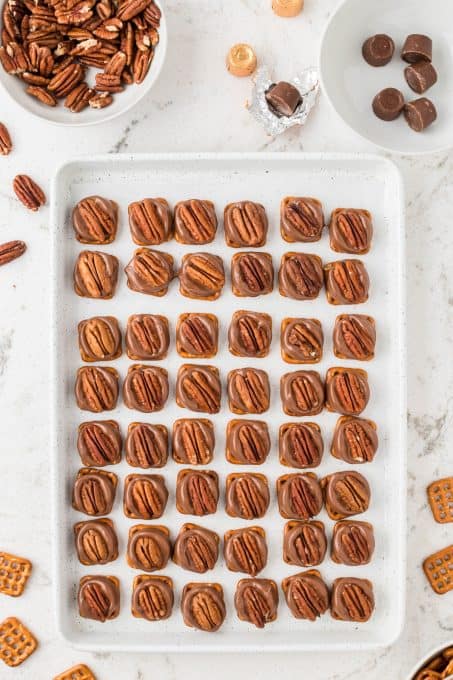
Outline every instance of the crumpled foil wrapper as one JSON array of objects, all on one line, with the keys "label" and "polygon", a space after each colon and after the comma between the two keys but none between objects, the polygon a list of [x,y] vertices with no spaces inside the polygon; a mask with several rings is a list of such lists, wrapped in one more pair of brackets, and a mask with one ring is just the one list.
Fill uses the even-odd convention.
[{"label": "crumpled foil wrapper", "polygon": [[255,83],[252,95],[252,100],[249,106],[249,111],[264,128],[269,135],[275,136],[295,125],[304,125],[310,112],[315,105],[319,89],[319,81],[317,71],[313,68],[307,68],[289,81],[298,89],[302,98],[302,102],[291,117],[279,117],[269,108],[265,95],[271,85],[277,81],[270,78],[270,72],[267,66],[263,66],[258,69],[255,78]]}]

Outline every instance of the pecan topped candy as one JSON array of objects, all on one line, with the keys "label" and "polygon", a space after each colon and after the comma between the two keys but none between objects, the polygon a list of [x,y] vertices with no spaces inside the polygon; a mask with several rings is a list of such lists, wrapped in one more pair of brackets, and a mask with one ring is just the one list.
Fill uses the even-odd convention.
[{"label": "pecan topped candy", "polygon": [[284,579],[282,585],[287,604],[293,616],[298,619],[305,619],[313,622],[328,610],[329,606],[329,592],[327,587],[317,570],[309,570],[309,571],[293,575]]},{"label": "pecan topped candy", "polygon": [[336,472],[322,479],[321,484],[325,499],[325,506],[328,514],[331,519],[336,520],[342,519],[365,512],[369,506],[371,495],[370,487],[365,477],[359,473],[354,471],[348,472]]},{"label": "pecan topped candy", "polygon": [[349,259],[330,263],[324,267],[327,299],[329,303],[335,305],[358,304],[368,301],[369,285],[370,285],[369,278],[365,265],[359,260],[353,260]]},{"label": "pecan topped candy", "polygon": [[314,299],[318,296],[323,284],[323,271],[321,258],[316,255],[296,252],[287,252],[282,257],[278,277],[280,295],[299,300],[309,300]]},{"label": "pecan topped candy", "polygon": [[297,318],[286,318],[282,320],[281,329],[281,353],[282,357],[285,362],[294,364],[303,363],[317,363],[322,360],[324,337],[321,323],[317,319]]},{"label": "pecan topped candy", "polygon": [[294,416],[310,416],[319,414],[324,409],[324,385],[318,372],[314,371],[304,371],[300,370],[284,374],[281,378],[280,383],[280,392],[283,410],[287,415]]},{"label": "pecan topped candy", "polygon": [[272,292],[274,283],[274,272],[271,254],[251,251],[253,252],[241,252],[233,256],[231,263],[231,278],[233,294],[239,297],[255,297],[268,294]]},{"label": "pecan topped candy", "polygon": [[331,602],[331,614],[334,619],[345,621],[361,622],[365,622],[369,620],[374,610],[374,596],[372,583],[368,580],[348,577],[350,578],[339,578],[334,581],[332,585]]},{"label": "pecan topped candy", "polygon": [[378,445],[378,438],[376,430],[376,425],[373,421],[361,418],[347,416],[343,416],[337,421],[331,445],[331,454],[336,458],[343,460],[348,463],[357,464],[369,462],[373,461]]},{"label": "pecan topped candy", "polygon": [[118,275],[118,260],[115,256],[105,253],[97,251],[82,251],[79,255],[76,262],[74,270],[74,287],[76,294],[82,297],[102,299],[109,299],[113,297],[116,288]]},{"label": "pecan topped candy", "polygon": [[217,353],[218,343],[218,321],[216,316],[212,314],[198,313],[185,313],[179,316],[176,331],[176,346],[178,354],[186,358],[211,358]]},{"label": "pecan topped candy", "polygon": [[260,518],[264,516],[268,508],[270,500],[269,489],[267,479],[264,475],[253,473],[235,473],[228,475],[226,483],[226,513],[232,517],[239,517],[250,520]]},{"label": "pecan topped candy", "polygon": [[129,222],[132,239],[139,246],[158,245],[171,239],[172,233],[172,217],[170,208],[168,202],[162,198],[145,198],[139,201],[131,203],[128,207]]},{"label": "pecan topped candy", "polygon": [[117,559],[118,555],[118,541],[112,520],[104,518],[102,519],[93,520],[77,523],[74,527],[75,541],[78,558],[81,563],[85,565],[105,564]]},{"label": "pecan topped candy", "polygon": [[219,484],[217,472],[210,470],[202,470],[204,471],[186,469],[178,473],[176,488],[176,507],[179,513],[201,516],[216,513],[219,497]]},{"label": "pecan topped candy", "polygon": [[331,368],[327,370],[326,381],[326,406],[328,410],[340,413],[344,415],[360,415],[367,405],[370,397],[370,392],[367,372],[361,369]]},{"label": "pecan topped candy", "polygon": [[272,338],[272,319],[270,315],[262,312],[258,312],[239,310],[234,313],[231,322],[228,333],[229,351],[236,356],[243,356],[261,358],[268,355]]},{"label": "pecan topped candy", "polygon": [[226,612],[222,586],[217,583],[189,583],[184,586],[181,599],[181,606],[184,622],[187,626],[196,628],[206,632],[214,632],[218,630],[225,620]]},{"label": "pecan topped candy", "polygon": [[186,408],[196,412],[201,412],[213,414],[219,412],[221,403],[221,385],[218,367],[194,364],[184,364],[179,368],[176,385],[176,403],[182,408]]},{"label": "pecan topped candy", "polygon": [[280,463],[286,466],[298,468],[310,468],[320,466],[324,446],[320,428],[316,423],[308,422],[297,422],[295,423],[286,423],[280,426],[279,435],[279,451]]},{"label": "pecan topped candy", "polygon": [[78,473],[74,483],[72,504],[75,510],[93,516],[100,516],[109,514],[111,512],[115,498],[116,489],[118,482],[117,476],[113,473],[93,468],[82,468]]},{"label": "pecan topped candy", "polygon": [[131,474],[126,477],[124,484],[123,511],[126,517],[134,519],[157,519],[163,515],[168,499],[168,491],[166,486],[164,477],[160,475],[151,475]]},{"label": "pecan topped candy", "polygon": [[224,556],[226,564],[229,570],[235,572],[243,572],[255,577],[266,566],[268,553],[266,540],[264,530],[260,527],[247,527],[239,529],[227,531],[224,537]]},{"label": "pecan topped candy", "polygon": [[165,369],[159,367],[136,364],[129,367],[127,375],[123,384],[123,400],[127,408],[138,410],[145,413],[149,413],[162,410],[168,398],[169,391],[168,374]]},{"label": "pecan topped candy", "polygon": [[165,295],[174,276],[173,267],[173,257],[166,253],[142,247],[136,250],[132,259],[126,267],[125,270],[127,277],[127,284],[130,289],[137,292],[160,297]]},{"label": "pecan topped candy", "polygon": [[299,566],[308,567],[319,565],[324,559],[327,549],[327,542],[324,524],[321,521],[291,521],[286,523],[284,531],[283,550],[283,558],[286,563]]},{"label": "pecan topped candy", "polygon": [[275,581],[268,579],[245,578],[240,580],[236,587],[234,602],[237,613],[240,620],[250,622],[258,628],[264,628],[265,625],[276,620],[277,616],[278,596],[278,590]]},{"label": "pecan topped candy", "polygon": [[214,568],[218,558],[219,548],[219,537],[215,532],[193,524],[184,524],[181,529],[175,541],[173,553],[173,561],[178,565],[184,569],[198,573],[203,573]]},{"label": "pecan topped candy", "polygon": [[335,523],[332,539],[331,557],[334,562],[351,566],[358,566],[368,564],[371,560],[374,550],[374,533],[372,525],[366,522],[362,522],[349,520],[343,520]]},{"label": "pecan topped candy", "polygon": [[167,318],[161,315],[151,314],[134,314],[128,318],[125,341],[127,354],[130,359],[142,361],[147,360],[159,360],[164,359],[167,355],[170,341],[169,334],[169,326]]},{"label": "pecan topped candy", "polygon": [[79,346],[81,357],[83,361],[91,362],[98,361],[108,361],[118,358],[121,354],[122,349],[121,344],[121,333],[117,319],[111,316],[104,317],[94,317],[82,321],[78,323]]},{"label": "pecan topped candy", "polygon": [[105,367],[91,366],[78,369],[75,386],[75,393],[77,404],[80,409],[97,413],[108,410],[112,410],[116,407],[119,389],[118,382],[118,374],[116,370],[110,367]]},{"label": "pecan topped candy", "polygon": [[267,423],[261,421],[245,419],[240,419],[229,421],[227,428],[226,437],[226,458],[230,463],[252,465],[259,465],[265,462],[270,450],[271,445],[269,432]]},{"label": "pecan topped candy", "polygon": [[307,520],[317,515],[322,509],[323,501],[321,487],[315,474],[309,472],[307,473],[298,473],[285,475],[277,479],[277,491],[279,510],[281,515],[288,519],[298,519]]},{"label": "pecan topped candy", "polygon": [[270,399],[270,390],[269,379],[267,373],[259,369],[249,368],[231,370],[228,375],[228,395],[229,407],[232,412],[240,415],[245,414],[259,414],[263,413],[269,409]]},{"label": "pecan topped candy", "polygon": [[225,274],[222,260],[219,256],[208,253],[190,253],[183,256],[179,273],[180,291],[181,295],[192,299],[215,300],[220,297],[225,281]]},{"label": "pecan topped candy", "polygon": [[177,241],[183,244],[202,245],[207,244],[213,241],[215,237],[217,228],[217,219],[214,205],[210,200],[191,199],[179,202],[175,207],[175,237]]},{"label": "pecan topped candy", "polygon": [[207,419],[201,418],[196,419],[180,419],[174,422],[173,428],[172,445],[172,455],[175,462],[188,465],[205,465],[211,462],[214,454],[215,438],[213,423]]},{"label": "pecan topped candy", "polygon": [[158,468],[162,467],[166,464],[168,457],[168,433],[167,429],[164,425],[156,424],[134,422],[129,424],[125,445],[126,459],[127,463],[131,466],[145,469],[150,468]]},{"label": "pecan topped candy", "polygon": [[228,246],[236,248],[245,247],[260,247],[265,245],[267,236],[268,224],[267,216],[264,208],[261,204],[248,201],[242,201],[228,204],[224,211],[224,223],[225,239]]},{"label": "pecan topped candy", "polygon": [[360,314],[343,314],[336,318],[333,334],[333,346],[335,356],[342,359],[351,359],[364,361],[374,358],[374,354],[376,338],[375,322],[373,318],[369,316]]},{"label": "pecan topped candy", "polygon": [[138,524],[133,526],[129,529],[129,533],[127,549],[127,561],[130,567],[147,572],[153,572],[164,568],[167,564],[170,557],[171,549],[171,545],[169,535],[169,531],[166,527],[157,525]]},{"label": "pecan topped candy", "polygon": [[101,622],[114,619],[119,615],[120,607],[120,600],[119,579],[113,576],[91,575],[83,577],[80,581],[78,595],[79,616]]},{"label": "pecan topped candy", "polygon": [[283,239],[288,242],[310,242],[319,241],[324,227],[324,216],[321,202],[315,198],[293,197],[287,197],[282,200],[280,212],[280,229]]},{"label": "pecan topped candy", "polygon": [[133,616],[137,618],[141,618],[151,621],[161,621],[170,617],[172,612],[174,601],[173,584],[171,579],[165,576],[151,576],[141,575],[135,577],[133,583],[131,609]]},{"label": "pecan topped candy", "polygon": [[333,211],[329,225],[330,243],[332,250],[339,252],[343,252],[353,254],[366,254],[370,249],[373,232],[372,218],[371,214],[368,210],[339,208]]},{"label": "pecan topped candy", "polygon": [[99,196],[89,196],[78,202],[73,211],[72,216],[72,220],[73,226],[77,240],[84,244],[101,245],[110,243],[114,241],[116,235],[118,223],[118,206],[116,202]]},{"label": "pecan topped candy", "polygon": [[78,431],[77,448],[83,464],[88,467],[93,466],[102,467],[119,463],[121,459],[121,451],[122,441],[118,422],[108,420],[106,421],[96,421],[80,423]]}]

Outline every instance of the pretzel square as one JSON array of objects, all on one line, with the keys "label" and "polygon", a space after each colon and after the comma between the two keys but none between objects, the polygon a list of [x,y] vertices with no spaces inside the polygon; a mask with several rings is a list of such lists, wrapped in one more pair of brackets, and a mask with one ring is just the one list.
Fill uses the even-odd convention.
[{"label": "pretzel square", "polygon": [[453,477],[447,477],[431,483],[427,489],[428,498],[435,521],[439,523],[448,523],[453,522]]},{"label": "pretzel square", "polygon": [[442,594],[453,589],[453,544],[431,555],[423,561],[423,567],[425,574],[431,586],[436,593]]},{"label": "pretzel square", "polygon": [[21,596],[32,570],[32,565],[30,561],[24,558],[3,552],[0,552],[0,593],[15,597]]},{"label": "pretzel square", "polygon": [[11,667],[16,667],[23,663],[36,649],[38,645],[37,641],[28,629],[15,617],[10,617],[0,623],[0,659],[7,665]]},{"label": "pretzel square", "polygon": [[95,676],[87,666],[83,664],[79,664],[72,667],[63,672],[54,678],[53,680],[96,680]]}]

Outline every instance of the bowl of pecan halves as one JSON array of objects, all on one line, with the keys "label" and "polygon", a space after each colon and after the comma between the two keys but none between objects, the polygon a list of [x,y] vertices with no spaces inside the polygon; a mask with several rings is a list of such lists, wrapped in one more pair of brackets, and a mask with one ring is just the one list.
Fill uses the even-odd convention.
[{"label": "bowl of pecan halves", "polygon": [[166,21],[159,0],[4,0],[2,10],[2,28],[0,40],[0,81],[14,100],[26,110],[53,123],[77,126],[104,122],[125,112],[138,102],[150,89],[160,73],[165,57],[167,41]]},{"label": "bowl of pecan halves", "polygon": [[445,643],[442,647],[437,647],[429,652],[421,662],[420,660],[407,677],[407,680],[451,680],[453,677],[453,645],[445,646]]}]

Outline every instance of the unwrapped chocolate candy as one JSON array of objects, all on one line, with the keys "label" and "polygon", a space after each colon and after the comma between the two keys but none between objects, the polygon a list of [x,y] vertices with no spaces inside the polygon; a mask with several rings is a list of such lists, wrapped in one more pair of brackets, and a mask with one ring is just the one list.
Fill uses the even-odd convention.
[{"label": "unwrapped chocolate candy", "polygon": [[394,42],[391,37],[385,34],[377,34],[370,37],[363,43],[362,52],[363,57],[368,64],[375,67],[383,66],[390,62],[393,56],[395,48]]},{"label": "unwrapped chocolate candy", "polygon": [[279,117],[283,116],[288,117],[292,116],[295,112],[297,108],[302,102],[302,98],[298,89],[292,84],[285,81],[280,81],[280,82],[272,84],[267,91],[265,96],[269,107],[275,115]]}]

